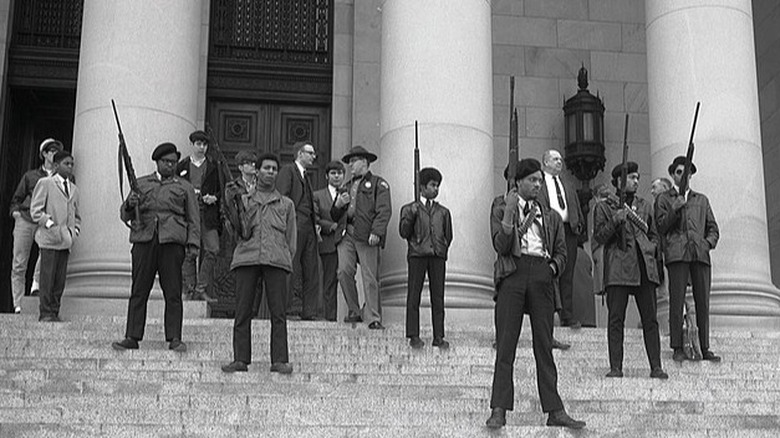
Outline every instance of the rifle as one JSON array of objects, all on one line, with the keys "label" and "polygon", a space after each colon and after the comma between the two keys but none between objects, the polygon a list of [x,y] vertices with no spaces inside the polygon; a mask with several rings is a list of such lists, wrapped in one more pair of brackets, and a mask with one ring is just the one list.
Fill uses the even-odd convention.
[{"label": "rifle", "polygon": [[415,119],[415,136],[414,159],[414,197],[415,203],[420,203],[420,190],[419,183],[420,163],[419,148],[418,133],[418,123]]},{"label": "rifle", "polygon": [[[216,155],[219,185],[223,196],[226,186],[226,179],[233,180],[232,173],[227,163],[226,157],[219,146],[219,144],[208,123],[206,123],[205,126],[206,132],[212,143],[209,149],[211,151]],[[228,211],[226,202],[220,202],[220,215],[221,221],[226,232],[230,235],[234,235],[234,230],[231,222],[229,219],[230,215]]]},{"label": "rifle", "polygon": [[[120,194],[124,200],[123,187],[123,168],[126,171],[131,192],[134,192],[140,196],[140,192],[138,188],[138,182],[125,140],[119,119],[115,103],[112,98],[111,102],[118,130],[118,137],[119,141],[118,152],[118,166]],[[140,208],[137,203],[134,208],[135,212],[135,221],[131,223],[131,228],[135,226],[139,226],[141,222]]]},{"label": "rifle", "polygon": [[686,191],[688,190],[690,173],[691,171],[692,159],[694,152],[694,144],[693,140],[697,122],[700,106],[700,102],[697,102],[695,112],[693,123],[686,154],[686,161],[684,167],[684,171],[680,181],[680,195],[685,196]]},{"label": "rifle", "polygon": [[[628,145],[627,140],[628,130],[629,114],[626,113],[624,128],[624,139],[620,181],[618,188],[619,198],[619,203],[618,208],[625,208],[627,176],[628,165],[627,167],[628,159]],[[619,244],[621,250],[625,250],[626,246],[627,234],[624,226],[621,230],[621,238]]]},{"label": "rifle", "polygon": [[514,87],[515,79],[513,75],[510,79],[510,112],[509,135],[509,149],[508,158],[507,181],[507,191],[511,190],[517,165],[519,158],[518,133],[518,117],[516,108],[514,108]]}]

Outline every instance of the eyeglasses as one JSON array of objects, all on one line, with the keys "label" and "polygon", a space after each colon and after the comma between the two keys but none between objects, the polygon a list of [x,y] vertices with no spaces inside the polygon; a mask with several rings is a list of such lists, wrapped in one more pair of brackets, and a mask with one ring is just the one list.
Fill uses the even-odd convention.
[{"label": "eyeglasses", "polygon": [[312,150],[305,150],[305,149],[301,151],[309,155],[316,156],[316,151]]},{"label": "eyeglasses", "polygon": [[244,161],[239,165],[248,165],[252,167],[256,167],[256,163],[253,161]]}]

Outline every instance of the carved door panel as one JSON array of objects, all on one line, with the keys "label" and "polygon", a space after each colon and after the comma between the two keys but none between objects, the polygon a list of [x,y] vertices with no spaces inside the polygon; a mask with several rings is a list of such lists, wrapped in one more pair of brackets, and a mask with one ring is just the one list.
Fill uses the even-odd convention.
[{"label": "carved door panel", "polygon": [[280,145],[275,150],[285,164],[294,161],[296,152],[292,147],[298,141],[311,141],[317,152],[317,158],[313,166],[309,168],[313,189],[317,190],[325,186],[324,167],[330,160],[330,112],[328,107],[279,105],[272,108],[272,124],[274,128],[271,132],[271,142],[276,145]]}]

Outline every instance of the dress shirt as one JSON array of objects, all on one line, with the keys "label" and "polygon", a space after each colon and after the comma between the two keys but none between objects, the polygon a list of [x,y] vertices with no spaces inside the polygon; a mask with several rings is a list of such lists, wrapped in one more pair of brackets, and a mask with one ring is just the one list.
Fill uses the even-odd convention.
[{"label": "dress shirt", "polygon": [[[536,212],[536,218],[528,230],[523,236],[519,236],[520,250],[520,254],[543,257],[547,257],[547,252],[544,247],[544,243],[542,237],[542,231],[541,226],[542,216],[539,208],[537,205]],[[527,202],[521,196],[518,200],[518,205],[519,223],[522,223],[525,218],[524,210]]]},{"label": "dress shirt", "polygon": [[554,176],[545,172],[545,183],[551,209],[557,212],[565,223],[569,223],[569,216],[568,212],[569,206],[565,201],[565,208],[561,208],[559,204],[558,199],[555,179],[557,179],[557,183],[563,200],[567,200],[565,189],[562,181],[559,176]]}]

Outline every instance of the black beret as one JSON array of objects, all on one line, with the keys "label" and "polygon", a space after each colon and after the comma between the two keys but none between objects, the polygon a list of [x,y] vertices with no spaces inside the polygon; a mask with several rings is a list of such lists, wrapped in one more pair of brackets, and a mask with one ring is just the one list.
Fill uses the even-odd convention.
[{"label": "black beret", "polygon": [[201,130],[197,130],[197,131],[192,132],[189,137],[190,142],[194,143],[195,142],[200,140],[206,143],[210,143],[210,138],[207,133]]},{"label": "black beret", "polygon": [[178,159],[181,155],[174,144],[169,142],[167,142],[159,145],[155,148],[152,154],[152,160],[156,161],[162,157],[172,153],[176,154]]},{"label": "black beret", "polygon": [[523,179],[528,176],[536,172],[541,171],[541,165],[539,161],[535,159],[531,158],[527,158],[519,161],[516,167],[516,171],[515,176],[516,179]]},{"label": "black beret", "polygon": [[[638,163],[631,161],[626,162],[627,170],[627,174],[635,173],[638,172]],[[611,174],[613,179],[617,179],[621,177],[622,163],[617,165],[613,169]]]},{"label": "black beret", "polygon": [[[676,169],[680,165],[685,165],[687,162],[687,157],[683,156],[677,156],[673,161],[668,168],[669,175],[673,175]],[[697,171],[695,164],[691,163],[690,171],[691,175],[695,174]]]}]

